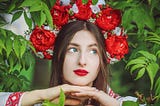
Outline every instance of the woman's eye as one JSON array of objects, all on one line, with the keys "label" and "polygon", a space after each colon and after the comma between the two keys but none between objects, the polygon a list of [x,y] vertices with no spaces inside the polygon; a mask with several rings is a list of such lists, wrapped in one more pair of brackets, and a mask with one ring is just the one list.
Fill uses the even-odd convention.
[{"label": "woman's eye", "polygon": [[79,51],[75,48],[69,48],[69,50],[68,48],[69,52],[73,53]]},{"label": "woman's eye", "polygon": [[91,50],[90,53],[95,54],[97,54],[97,50]]}]

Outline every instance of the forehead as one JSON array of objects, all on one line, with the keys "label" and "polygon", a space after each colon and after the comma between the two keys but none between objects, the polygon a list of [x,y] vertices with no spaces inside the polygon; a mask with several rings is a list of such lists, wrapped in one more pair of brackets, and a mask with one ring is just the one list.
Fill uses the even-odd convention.
[{"label": "forehead", "polygon": [[70,42],[71,43],[80,43],[84,44],[89,43],[93,43],[97,44],[97,41],[94,35],[90,32],[86,30],[82,30],[80,31],[79,31],[76,33],[75,34]]}]

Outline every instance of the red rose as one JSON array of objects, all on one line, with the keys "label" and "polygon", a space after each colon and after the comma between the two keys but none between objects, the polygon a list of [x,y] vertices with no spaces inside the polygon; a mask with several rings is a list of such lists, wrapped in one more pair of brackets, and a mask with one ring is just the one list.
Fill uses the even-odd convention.
[{"label": "red rose", "polygon": [[115,10],[111,8],[107,7],[108,8],[103,9],[101,13],[99,15],[96,20],[96,24],[102,29],[106,31],[115,29],[115,27],[117,27],[121,22],[121,12],[119,10]]},{"label": "red rose", "polygon": [[125,36],[120,35],[120,36],[113,35],[109,35],[107,38],[105,44],[106,42],[106,50],[110,55],[111,58],[117,58],[119,60],[124,57],[124,55],[128,53],[128,48],[127,37]]},{"label": "red rose", "polygon": [[83,4],[82,1],[83,0],[77,0],[76,3],[76,4],[78,8],[78,13],[75,13],[73,17],[74,17],[80,20],[88,20],[92,15],[92,11],[90,7],[91,3],[92,5],[91,0],[89,0],[87,4]]},{"label": "red rose", "polygon": [[60,28],[65,24],[68,22],[69,18],[69,13],[68,13],[70,6],[68,5],[69,6],[61,5],[60,6],[60,2],[56,2],[56,4],[52,7],[51,12],[52,17],[53,21],[53,25],[54,24],[59,28]]},{"label": "red rose", "polygon": [[40,27],[36,26],[32,33],[30,37],[30,40],[33,45],[35,48],[37,52],[45,52],[50,49],[51,50],[53,50],[53,46],[55,41],[55,34],[50,31],[43,28],[44,27],[38,28]]}]

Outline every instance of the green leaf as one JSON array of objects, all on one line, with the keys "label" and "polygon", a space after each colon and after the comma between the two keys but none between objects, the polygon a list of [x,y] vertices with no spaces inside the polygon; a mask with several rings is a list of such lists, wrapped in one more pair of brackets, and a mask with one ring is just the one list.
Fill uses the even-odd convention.
[{"label": "green leaf", "polygon": [[138,106],[140,105],[136,102],[130,101],[124,101],[122,105],[123,106]]},{"label": "green leaf", "polygon": [[25,21],[29,28],[30,30],[32,27],[32,19],[28,17],[26,12],[24,12],[24,17]]},{"label": "green leaf", "polygon": [[8,9],[8,13],[9,13],[13,10],[15,9],[16,5],[16,4],[12,2],[9,6]]},{"label": "green leaf", "polygon": [[49,1],[51,5],[51,7],[55,4],[56,0],[49,0]]},{"label": "green leaf", "polygon": [[133,14],[133,20],[136,24],[138,28],[139,33],[140,32],[144,30],[143,29],[145,25],[144,26],[145,22],[143,21],[144,19],[145,18],[140,15],[143,14],[144,14],[143,8],[140,6],[136,6],[138,7],[134,7],[132,12]]},{"label": "green leaf", "polygon": [[157,51],[156,55],[159,59],[160,57],[160,49],[159,51]]},{"label": "green leaf", "polygon": [[31,15],[33,19],[34,22],[35,20],[35,25],[41,26],[40,22],[40,18],[37,16],[40,16],[40,11],[35,11],[37,12],[32,12]]},{"label": "green leaf", "polygon": [[155,85],[154,89],[155,87],[155,94],[156,96],[160,95],[160,77],[159,77],[156,82]]},{"label": "green leaf", "polygon": [[41,11],[43,8],[42,3],[35,3],[37,4],[32,5],[29,10],[29,12]]},{"label": "green leaf", "polygon": [[156,56],[152,54],[147,51],[140,51],[137,53],[139,53],[146,57],[146,58],[155,62],[156,60]]},{"label": "green leaf", "polygon": [[48,100],[45,100],[42,104],[42,106],[58,106],[58,104],[52,103]]},{"label": "green leaf", "polygon": [[14,53],[12,51],[11,53],[6,63],[6,64],[9,68],[9,73],[13,71],[14,71],[13,68],[15,64],[16,62],[17,64],[17,59]]},{"label": "green leaf", "polygon": [[0,32],[1,36],[7,37],[6,36],[6,30],[5,30],[1,28],[0,27]]},{"label": "green leaf", "polygon": [[144,40],[147,41],[155,43],[157,42],[157,44],[160,44],[160,36],[157,34],[153,32],[149,32],[147,33],[151,36],[146,36],[148,37]]},{"label": "green leaf", "polygon": [[7,48],[5,49],[7,54],[7,58],[8,58],[12,50],[13,42],[12,44],[13,40],[10,38],[6,39],[5,47]]},{"label": "green leaf", "polygon": [[92,4],[95,5],[98,3],[98,0],[92,0]]},{"label": "green leaf", "polygon": [[136,64],[132,66],[130,70],[131,75],[133,72],[134,71],[137,69],[142,68],[146,65],[143,64]]},{"label": "green leaf", "polygon": [[45,23],[46,19],[46,16],[42,10],[41,12],[40,19],[41,19],[40,23],[41,25]]},{"label": "green leaf", "polygon": [[151,13],[152,13],[154,8],[158,5],[159,2],[160,4],[160,1],[158,0],[151,0]]},{"label": "green leaf", "polygon": [[127,63],[126,67],[127,69],[130,65],[137,64],[146,64],[146,60],[145,62],[146,58],[144,57],[139,57],[137,58],[132,60]]},{"label": "green leaf", "polygon": [[24,1],[20,6],[20,7],[24,7],[31,6],[35,4],[38,4],[42,1],[40,0],[24,0]]},{"label": "green leaf", "polygon": [[42,3],[44,8],[43,7],[44,11],[44,12],[46,15],[47,22],[48,22],[50,27],[53,28],[53,22],[52,17],[50,11],[48,7],[45,3]]},{"label": "green leaf", "polygon": [[3,49],[5,49],[5,47],[4,43],[0,38],[0,47]]},{"label": "green leaf", "polygon": [[13,15],[11,23],[12,23],[16,20],[22,15],[23,11],[19,11],[17,12]]},{"label": "green leaf", "polygon": [[0,27],[1,27],[7,24],[7,22],[1,15],[0,17]]},{"label": "green leaf", "polygon": [[160,43],[160,39],[154,36],[150,36],[145,39],[146,40],[151,42],[155,41],[159,42],[158,45]]},{"label": "green leaf", "polygon": [[83,5],[84,4],[88,3],[88,0],[82,0]]},{"label": "green leaf", "polygon": [[130,9],[126,9],[128,10],[124,11],[122,18],[122,24],[123,26],[126,30],[130,28],[128,27],[131,26],[133,16],[132,11],[134,10],[132,8]]},{"label": "green leaf", "polygon": [[23,56],[23,60],[21,61],[24,69],[27,70],[30,68],[34,68],[35,60],[34,55],[33,57],[32,52],[28,51],[27,50]]},{"label": "green leaf", "polygon": [[18,59],[19,57],[20,59],[20,48],[21,44],[18,38],[19,37],[15,37],[13,44],[13,48],[15,53]]},{"label": "green leaf", "polygon": [[114,2],[109,1],[109,4],[113,6],[115,8],[122,10],[127,10],[128,8],[132,8],[137,5],[137,3],[136,5],[137,1],[132,2],[132,0],[122,0],[124,1],[120,0],[122,1],[112,1]]},{"label": "green leaf", "polygon": [[59,106],[64,106],[65,102],[65,95],[62,89],[59,90],[61,90],[60,93],[59,102]]},{"label": "green leaf", "polygon": [[154,79],[158,71],[159,67],[160,66],[156,63],[152,62],[151,64],[150,62],[146,68],[147,69],[148,75],[150,79],[151,85],[151,89],[150,87],[151,91],[153,89]]},{"label": "green leaf", "polygon": [[65,95],[62,89],[60,89],[59,103],[58,104],[54,103],[52,103],[48,100],[45,100],[42,104],[42,106],[64,106],[65,100]]},{"label": "green leaf", "polygon": [[139,70],[138,73],[138,74],[135,80],[137,80],[143,76],[145,72],[145,68],[143,68]]},{"label": "green leaf", "polygon": [[21,59],[24,54],[26,50],[27,46],[27,42],[24,40],[22,40],[20,47],[20,58],[21,56]]},{"label": "green leaf", "polygon": [[16,70],[20,72],[22,67],[22,66],[18,61],[15,65],[15,67],[14,65],[12,70],[14,70],[12,71]]},{"label": "green leaf", "polygon": [[18,76],[12,74],[8,74],[3,77],[3,82],[1,83],[5,86],[4,87],[3,89],[6,91],[4,92],[11,92],[20,91],[22,87],[22,83],[20,79],[16,77]]},{"label": "green leaf", "polygon": [[151,10],[147,9],[149,8],[145,6],[143,7],[144,11],[143,9],[144,13],[143,15],[144,19],[143,21],[144,21],[146,26],[151,29],[154,30],[155,30],[155,23],[153,15],[150,15],[149,11]]}]

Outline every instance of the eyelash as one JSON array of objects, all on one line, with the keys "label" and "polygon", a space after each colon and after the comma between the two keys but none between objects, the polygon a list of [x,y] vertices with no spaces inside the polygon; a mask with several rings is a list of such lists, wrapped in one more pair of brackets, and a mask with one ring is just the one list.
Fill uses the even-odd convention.
[{"label": "eyelash", "polygon": [[92,49],[90,50],[94,52],[91,53],[96,54],[97,54],[97,50],[96,49]]},{"label": "eyelash", "polygon": [[[78,48],[73,47],[69,47],[71,48],[68,48],[68,51],[72,53],[75,52],[79,51],[76,49]],[[74,51],[75,50],[77,51]]]},{"label": "eyelash", "polygon": [[[74,47],[70,47],[69,49],[68,47],[68,52],[73,53],[78,52],[78,49]],[[90,52],[90,53],[95,54],[99,53],[98,52],[98,50],[93,48],[93,50],[91,47]]]}]

